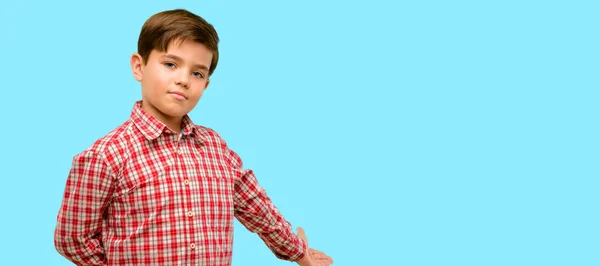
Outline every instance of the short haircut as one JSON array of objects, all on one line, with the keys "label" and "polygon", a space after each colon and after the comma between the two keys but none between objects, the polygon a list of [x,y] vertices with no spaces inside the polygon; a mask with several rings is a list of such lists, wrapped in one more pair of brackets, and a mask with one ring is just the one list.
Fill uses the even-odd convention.
[{"label": "short haircut", "polygon": [[201,17],[184,9],[176,9],[161,12],[153,15],[143,25],[138,41],[138,53],[146,64],[152,50],[163,52],[167,51],[169,44],[173,41],[182,42],[186,40],[190,40],[205,45],[212,53],[212,60],[209,69],[209,77],[213,73],[217,65],[219,56],[218,47],[219,37],[214,27]]}]

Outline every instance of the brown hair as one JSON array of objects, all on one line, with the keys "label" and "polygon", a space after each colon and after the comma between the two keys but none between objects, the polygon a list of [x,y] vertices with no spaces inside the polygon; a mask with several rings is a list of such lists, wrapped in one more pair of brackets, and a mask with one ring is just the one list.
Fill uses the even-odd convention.
[{"label": "brown hair", "polygon": [[201,17],[183,9],[176,9],[161,12],[153,15],[143,25],[138,41],[138,52],[146,64],[152,50],[156,50],[162,52],[166,51],[170,42],[175,40],[178,41],[190,40],[205,45],[213,54],[211,64],[209,68],[209,76],[211,76],[217,65],[219,56],[218,49],[219,38],[217,33],[213,26],[206,21]]}]

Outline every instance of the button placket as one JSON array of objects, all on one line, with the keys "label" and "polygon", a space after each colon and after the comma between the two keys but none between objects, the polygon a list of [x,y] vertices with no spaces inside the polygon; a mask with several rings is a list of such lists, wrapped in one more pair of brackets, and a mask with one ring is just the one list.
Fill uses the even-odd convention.
[{"label": "button placket", "polygon": [[177,138],[175,146],[175,152],[180,155],[182,154],[181,143],[182,136],[185,135],[181,133],[177,135]]}]

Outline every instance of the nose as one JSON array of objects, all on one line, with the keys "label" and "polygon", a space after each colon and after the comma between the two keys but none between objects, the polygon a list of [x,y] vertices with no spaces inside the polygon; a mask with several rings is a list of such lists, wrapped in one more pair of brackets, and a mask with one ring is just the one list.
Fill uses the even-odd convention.
[{"label": "nose", "polygon": [[180,72],[175,81],[175,84],[181,86],[185,88],[188,88],[189,82],[189,76],[186,71],[180,71]]}]

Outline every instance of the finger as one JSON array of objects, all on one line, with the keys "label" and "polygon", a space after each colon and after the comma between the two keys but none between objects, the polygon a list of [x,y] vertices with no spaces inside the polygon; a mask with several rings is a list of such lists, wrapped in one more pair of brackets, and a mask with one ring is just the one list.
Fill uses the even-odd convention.
[{"label": "finger", "polygon": [[331,262],[329,261],[316,260],[315,263],[316,266],[328,266],[334,263],[333,262],[332,260]]},{"label": "finger", "polygon": [[299,235],[305,235],[304,229],[301,227],[297,227],[298,236]]},{"label": "finger", "polygon": [[321,260],[321,261],[333,263],[333,262],[332,258],[325,254],[325,253],[318,250],[312,249],[310,249],[311,256],[316,260]]},{"label": "finger", "polygon": [[311,249],[310,252],[313,257],[318,258],[322,258],[326,255],[322,252],[317,250]]},{"label": "finger", "polygon": [[328,265],[333,264],[333,260],[328,256],[321,252],[322,253],[316,252],[312,252],[311,255],[312,259],[313,259],[317,266],[324,265]]}]

